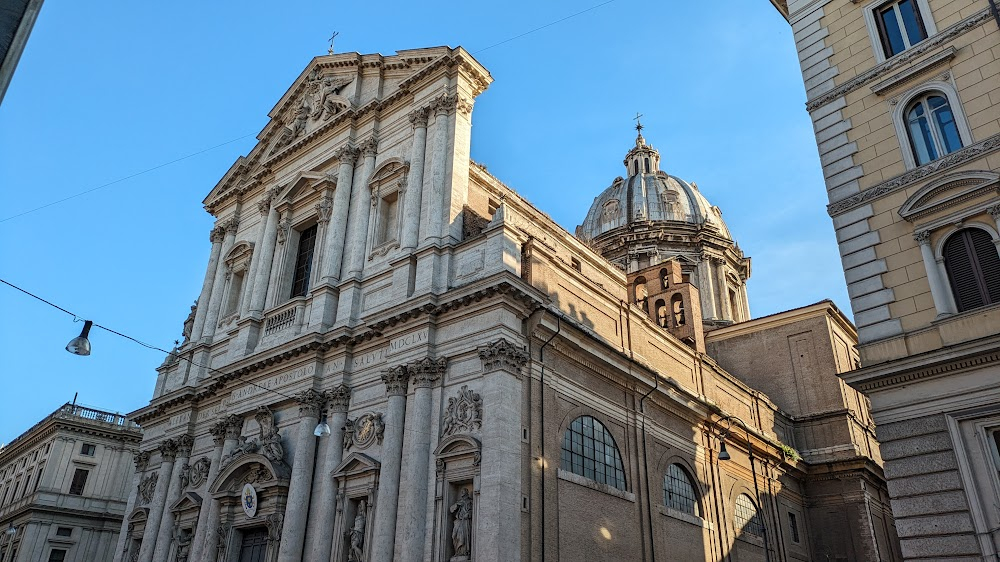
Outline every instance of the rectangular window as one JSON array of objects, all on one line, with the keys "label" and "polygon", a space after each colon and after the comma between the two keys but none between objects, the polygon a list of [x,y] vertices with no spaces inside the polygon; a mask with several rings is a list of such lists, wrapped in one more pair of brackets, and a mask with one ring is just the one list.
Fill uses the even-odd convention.
[{"label": "rectangular window", "polygon": [[57,536],[64,537],[72,537],[72,528],[68,527],[58,527],[56,533]]},{"label": "rectangular window", "polygon": [[48,558],[48,562],[64,562],[66,559],[67,550],[61,549],[53,549],[50,554]]},{"label": "rectangular window", "polygon": [[886,58],[891,57],[913,46],[926,38],[927,34],[916,0],[900,0],[883,5],[875,10],[875,18],[884,52]]},{"label": "rectangular window", "polygon": [[33,491],[37,491],[44,469],[44,463],[40,463],[38,468],[35,480],[34,487]]},{"label": "rectangular window", "polygon": [[89,475],[89,471],[85,469],[78,469],[75,470],[69,491],[69,495],[82,495],[83,493],[86,482]]},{"label": "rectangular window", "polygon": [[87,456],[94,456],[96,451],[96,446],[88,443],[83,443],[81,449],[81,454]]},{"label": "rectangular window", "polygon": [[393,192],[382,198],[379,204],[378,211],[376,234],[374,243],[377,246],[396,239],[397,236],[398,192]]},{"label": "rectangular window", "polygon": [[291,294],[290,298],[301,296],[305,296],[308,289],[317,233],[317,226],[314,225],[300,232],[294,271]]},{"label": "rectangular window", "polygon": [[237,312],[241,296],[244,286],[245,269],[238,272],[233,272],[230,283],[228,296],[224,314],[227,316]]},{"label": "rectangular window", "polygon": [[788,511],[788,517],[789,525],[792,541],[796,543],[800,543],[800,539],[799,530],[796,517],[794,513]]}]

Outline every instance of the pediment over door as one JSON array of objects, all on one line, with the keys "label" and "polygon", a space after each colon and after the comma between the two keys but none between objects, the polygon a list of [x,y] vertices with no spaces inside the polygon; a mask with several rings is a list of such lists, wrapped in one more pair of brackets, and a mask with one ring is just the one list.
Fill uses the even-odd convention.
[{"label": "pediment over door", "polygon": [[363,475],[372,472],[378,472],[380,469],[380,462],[365,454],[357,452],[353,452],[343,459],[340,465],[332,471],[332,475],[336,478],[349,478],[353,476]]},{"label": "pediment over door", "polygon": [[260,489],[265,489],[278,486],[287,487],[290,474],[290,469],[286,464],[273,462],[265,456],[257,453],[249,453],[241,456],[224,468],[209,488],[209,493],[215,498],[238,494],[244,484],[249,483],[253,484]]},{"label": "pediment over door", "polygon": [[967,171],[947,175],[926,185],[918,190],[905,201],[898,212],[901,217],[910,222],[932,213],[959,206],[965,203],[987,195],[995,197],[1000,193],[1000,174],[989,171]]}]

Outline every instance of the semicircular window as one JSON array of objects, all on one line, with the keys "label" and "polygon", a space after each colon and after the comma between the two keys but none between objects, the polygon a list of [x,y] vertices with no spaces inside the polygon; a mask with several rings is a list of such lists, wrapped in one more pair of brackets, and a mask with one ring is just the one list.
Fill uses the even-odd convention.
[{"label": "semicircular window", "polygon": [[594,418],[586,415],[575,419],[565,433],[561,453],[561,469],[624,491],[626,484],[621,456],[613,437],[603,424]]},{"label": "semicircular window", "polygon": [[692,480],[686,470],[678,464],[670,464],[664,479],[664,504],[669,508],[692,515],[697,515],[696,509],[697,501]]}]

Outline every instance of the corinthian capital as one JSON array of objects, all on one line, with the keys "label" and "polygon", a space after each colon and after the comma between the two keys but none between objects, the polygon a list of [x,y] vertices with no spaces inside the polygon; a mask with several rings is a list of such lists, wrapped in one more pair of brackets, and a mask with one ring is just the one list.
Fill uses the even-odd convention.
[{"label": "corinthian capital", "polygon": [[296,395],[296,400],[299,404],[299,410],[300,416],[309,417],[314,417],[318,418],[325,406],[326,400],[325,394],[312,389],[308,389]]},{"label": "corinthian capital", "polygon": [[315,206],[317,213],[319,223],[326,223],[330,220],[332,213],[332,200],[328,197],[323,197]]},{"label": "corinthian capital", "polygon": [[238,229],[239,225],[239,219],[238,215],[234,215],[225,221],[222,226],[225,230],[226,234],[231,234],[235,235]]},{"label": "corinthian capital", "polygon": [[988,213],[996,220],[1000,220],[1000,204],[996,204],[988,209]]},{"label": "corinthian capital", "polygon": [[927,230],[919,230],[921,231],[916,231],[913,235],[914,240],[920,245],[929,244],[930,240],[930,232]]},{"label": "corinthian capital", "polygon": [[431,109],[434,111],[435,115],[447,115],[455,108],[458,101],[458,96],[453,94],[449,95],[446,94],[434,99],[431,103]]},{"label": "corinthian capital", "polygon": [[172,439],[167,439],[159,446],[159,450],[162,460],[166,462],[173,462],[177,455],[178,449],[177,442]]},{"label": "corinthian capital", "polygon": [[134,463],[136,468],[136,472],[142,473],[147,469],[150,456],[150,451],[140,451],[134,455]]},{"label": "corinthian capital", "polygon": [[224,227],[213,227],[210,233],[210,241],[212,244],[221,243],[223,240],[225,233]]},{"label": "corinthian capital", "polygon": [[210,427],[209,431],[213,438],[213,442],[216,446],[220,446],[225,442],[227,430],[227,425],[225,421],[222,420],[218,421]]},{"label": "corinthian capital", "polygon": [[355,164],[360,154],[360,149],[349,143],[336,150],[333,154],[342,164],[348,164],[352,166]]},{"label": "corinthian capital", "polygon": [[365,158],[374,158],[377,154],[378,140],[373,136],[367,139],[362,145],[361,149]]},{"label": "corinthian capital", "polygon": [[223,422],[226,428],[225,433],[225,439],[238,439],[242,433],[243,423],[243,419],[235,414],[231,414],[224,419]]},{"label": "corinthian capital", "polygon": [[428,357],[418,361],[406,365],[410,372],[410,376],[415,387],[431,387],[439,380],[446,371],[447,363],[447,359],[443,358],[433,359]]},{"label": "corinthian capital", "polygon": [[177,456],[184,458],[189,457],[193,446],[194,440],[192,436],[188,434],[184,434],[177,438],[176,442],[177,444]]},{"label": "corinthian capital", "polygon": [[482,362],[484,373],[498,370],[505,370],[514,374],[520,374],[529,357],[524,348],[516,346],[505,339],[501,338],[477,349]]},{"label": "corinthian capital", "polygon": [[326,396],[328,403],[328,409],[332,412],[347,412],[351,395],[350,387],[344,384],[341,384],[326,392]]},{"label": "corinthian capital", "polygon": [[409,119],[413,127],[416,128],[426,127],[428,122],[428,115],[430,111],[428,107],[422,107],[412,111],[409,115]]},{"label": "corinthian capital", "polygon": [[407,367],[403,365],[393,367],[384,371],[381,377],[386,387],[387,395],[392,396],[406,395],[409,373]]}]

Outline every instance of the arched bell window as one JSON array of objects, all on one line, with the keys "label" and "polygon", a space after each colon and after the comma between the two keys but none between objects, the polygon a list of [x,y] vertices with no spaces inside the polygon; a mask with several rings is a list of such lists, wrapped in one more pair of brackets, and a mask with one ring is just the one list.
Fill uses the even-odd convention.
[{"label": "arched bell window", "polygon": [[954,113],[946,96],[941,92],[933,91],[918,98],[910,103],[905,113],[910,142],[917,165],[923,165],[962,148],[963,144]]},{"label": "arched bell window", "polygon": [[675,294],[671,299],[671,308],[674,319],[675,326],[681,326],[685,324],[686,320],[683,299],[680,294]]},{"label": "arched bell window", "polygon": [[669,286],[669,275],[668,270],[665,268],[660,270],[661,287],[666,290]]},{"label": "arched bell window", "polygon": [[648,295],[645,278],[641,276],[636,278],[633,288],[633,296],[635,304],[644,310],[648,312]]},{"label": "arched bell window", "polygon": [[659,325],[664,328],[668,328],[668,311],[667,306],[665,301],[661,299],[656,301],[655,308],[657,319]]},{"label": "arched bell window", "polygon": [[990,233],[980,228],[964,228],[954,233],[945,241],[942,251],[945,267],[951,286],[957,307],[960,312],[1000,302],[1000,255]]}]

